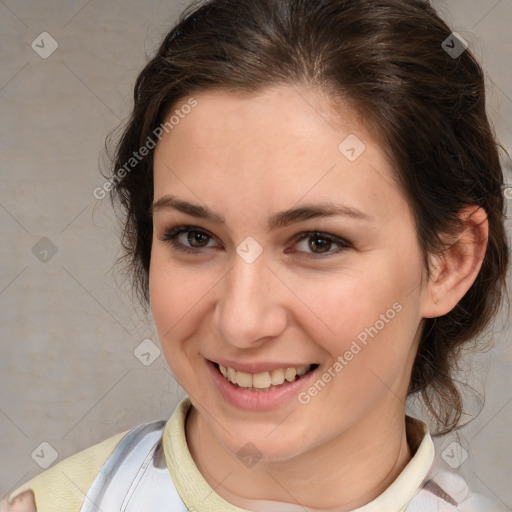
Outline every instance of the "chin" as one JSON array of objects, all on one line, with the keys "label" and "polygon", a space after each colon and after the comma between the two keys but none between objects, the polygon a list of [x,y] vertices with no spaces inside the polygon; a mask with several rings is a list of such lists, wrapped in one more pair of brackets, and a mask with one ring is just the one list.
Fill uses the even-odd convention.
[{"label": "chin", "polygon": [[273,434],[268,434],[272,429],[264,429],[258,428],[250,429],[244,428],[242,432],[230,431],[233,437],[223,432],[221,442],[225,447],[229,451],[243,462],[246,461],[248,466],[251,466],[258,462],[270,462],[285,461],[293,458],[303,453],[306,447],[303,436],[292,436],[283,430],[287,427],[281,426],[282,430],[288,435],[282,436],[276,436],[272,439]]}]

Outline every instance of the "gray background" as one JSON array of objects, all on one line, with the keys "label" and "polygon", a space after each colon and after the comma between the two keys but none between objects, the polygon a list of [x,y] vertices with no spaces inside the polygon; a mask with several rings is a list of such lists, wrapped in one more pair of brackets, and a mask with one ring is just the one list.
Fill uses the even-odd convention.
[{"label": "gray background", "polygon": [[[119,252],[118,232],[108,199],[96,200],[92,191],[105,182],[97,169],[106,133],[129,114],[134,79],[187,1],[131,0],[0,0],[0,163],[0,227],[1,231],[0,300],[1,344],[0,373],[0,498],[37,473],[57,455],[59,460],[136,424],[168,417],[183,394],[156,348],[151,348],[150,362],[133,354],[147,351],[150,342],[135,351],[146,338],[159,345],[151,321],[135,306],[125,281],[112,267]],[[458,470],[472,486],[512,506],[512,383],[511,326],[505,311],[496,326],[496,349],[464,360],[473,370],[472,384],[486,395],[485,409],[469,427],[438,441],[439,451],[459,458],[457,441],[470,455]],[[508,147],[512,149],[512,0],[448,0],[435,3],[449,24],[466,39],[487,70],[489,88],[489,107],[499,138]],[[46,31],[59,43],[56,51],[44,60],[31,46],[32,42],[50,49],[50,39],[39,34]],[[507,181],[512,184],[509,167]]]}]

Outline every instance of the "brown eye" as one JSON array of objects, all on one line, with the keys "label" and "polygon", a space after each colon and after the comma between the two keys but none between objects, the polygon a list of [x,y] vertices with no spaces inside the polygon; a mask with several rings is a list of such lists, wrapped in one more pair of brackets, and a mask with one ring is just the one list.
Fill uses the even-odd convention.
[{"label": "brown eye", "polygon": [[349,242],[339,237],[325,233],[313,231],[302,233],[297,236],[295,245],[296,249],[287,252],[299,253],[301,257],[308,258],[320,258],[333,256],[353,247]]},{"label": "brown eye", "polygon": [[314,253],[321,253],[328,252],[332,244],[332,241],[318,236],[314,236],[309,238],[309,246]]},{"label": "brown eye", "polygon": [[210,234],[193,226],[178,225],[167,229],[158,239],[168,244],[174,249],[178,251],[192,253],[200,254],[202,253],[201,249],[205,249],[218,248],[219,246],[214,240],[213,236]]},{"label": "brown eye", "polygon": [[188,231],[187,240],[192,247],[205,247],[210,237],[204,233],[203,232],[195,231]]}]

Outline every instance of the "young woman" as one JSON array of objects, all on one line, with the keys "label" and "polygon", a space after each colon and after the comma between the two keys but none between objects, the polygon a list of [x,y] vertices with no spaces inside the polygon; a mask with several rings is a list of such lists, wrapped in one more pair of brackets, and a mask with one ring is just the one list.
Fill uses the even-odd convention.
[{"label": "young woman", "polygon": [[118,146],[108,189],[124,214],[124,243],[142,301],[150,305],[167,363],[187,395],[169,420],[137,427],[63,461],[17,490],[5,510],[73,511],[362,511],[389,512],[505,510],[501,505],[471,492],[462,478],[434,460],[434,449],[427,425],[404,414],[407,396],[419,393],[431,413],[436,431],[449,432],[458,425],[462,410],[461,395],[450,375],[461,347],[483,332],[499,308],[508,261],[504,224],[503,178],[497,145],[486,115],[483,73],[472,54],[426,2],[411,0],[209,0],[189,8],[136,80],[134,112]]}]

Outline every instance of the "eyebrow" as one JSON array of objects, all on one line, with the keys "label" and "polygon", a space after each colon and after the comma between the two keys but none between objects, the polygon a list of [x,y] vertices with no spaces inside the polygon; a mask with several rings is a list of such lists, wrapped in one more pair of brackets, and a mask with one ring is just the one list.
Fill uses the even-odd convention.
[{"label": "eyebrow", "polygon": [[[294,223],[320,217],[341,216],[345,216],[356,220],[373,221],[373,217],[355,208],[343,205],[337,205],[330,202],[315,204],[307,204],[300,207],[288,209],[274,214],[270,216],[267,223],[270,230],[282,228]],[[209,207],[191,203],[187,201],[178,199],[171,195],[165,195],[154,203],[150,209],[151,216],[158,211],[171,208],[194,217],[206,219],[219,224],[226,224],[225,219],[219,214],[210,209]]]}]

